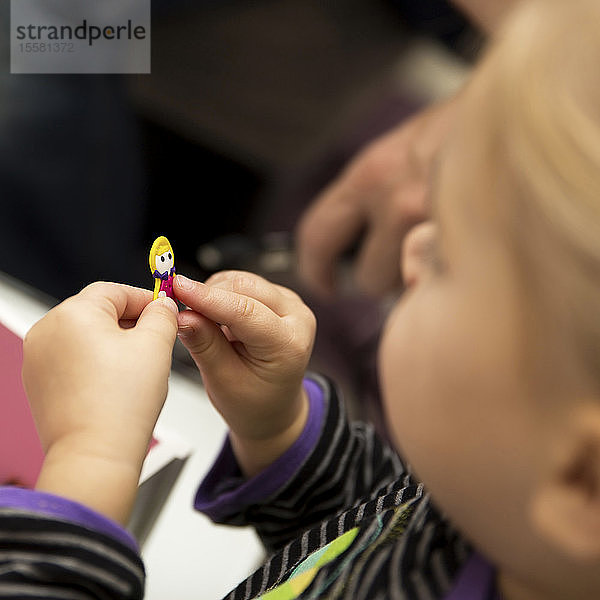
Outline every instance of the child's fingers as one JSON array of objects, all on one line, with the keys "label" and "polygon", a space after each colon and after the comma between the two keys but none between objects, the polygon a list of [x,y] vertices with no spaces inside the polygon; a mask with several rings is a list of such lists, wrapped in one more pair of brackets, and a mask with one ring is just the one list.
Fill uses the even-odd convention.
[{"label": "child's fingers", "polygon": [[153,337],[152,343],[156,340],[164,340],[170,348],[173,346],[178,330],[178,311],[177,306],[171,298],[168,297],[164,298],[160,298],[147,304],[140,315],[135,328],[136,333],[143,335],[148,335]]},{"label": "child's fingers", "polygon": [[294,291],[281,285],[273,283],[258,275],[249,272],[239,271],[221,271],[211,276],[205,283],[212,287],[216,287],[254,298],[272,310],[280,317],[291,317],[310,322],[314,319],[312,313],[304,303],[301,297]]},{"label": "child's fingers", "polygon": [[231,270],[218,272],[207,279],[205,283],[211,287],[215,287],[254,298],[269,308],[279,316],[285,316],[295,310],[302,301],[295,293],[281,286],[272,283],[260,276],[249,272]]},{"label": "child's fingers", "polygon": [[145,307],[152,299],[152,293],[148,290],[122,284],[106,282],[95,282],[84,288],[77,296],[95,303],[105,309],[116,320],[126,320],[137,319]]},{"label": "child's fingers", "polygon": [[201,371],[205,368],[209,368],[216,364],[220,367],[224,367],[229,359],[233,358],[235,353],[228,340],[219,326],[205,317],[191,310],[180,312],[178,319],[179,328],[178,333],[180,339]]},{"label": "child's fingers", "polygon": [[[297,344],[304,345],[307,340],[312,343],[316,326],[316,322],[313,313],[304,303],[300,296],[292,290],[285,287],[271,282],[255,274],[241,271],[223,271],[211,276],[206,283],[211,286],[254,298],[272,310],[281,317],[283,326],[294,338]],[[236,335],[224,324],[221,329],[230,342],[236,339]]]},{"label": "child's fingers", "polygon": [[275,349],[286,343],[289,338],[287,323],[282,319],[270,308],[255,298],[215,286],[211,286],[190,280],[178,275],[175,279],[175,287],[177,298],[194,311],[205,316],[215,323],[226,325],[234,336],[245,344],[258,348]]}]

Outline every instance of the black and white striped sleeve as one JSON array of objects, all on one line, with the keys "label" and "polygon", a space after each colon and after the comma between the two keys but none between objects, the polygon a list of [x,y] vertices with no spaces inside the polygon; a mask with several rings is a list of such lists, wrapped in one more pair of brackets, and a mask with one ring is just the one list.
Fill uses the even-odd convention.
[{"label": "black and white striped sleeve", "polygon": [[0,599],[91,600],[137,600],[143,598],[145,576],[143,564],[138,554],[128,545],[113,537],[87,527],[51,516],[11,507],[0,507]]},{"label": "black and white striped sleeve", "polygon": [[254,526],[269,552],[277,550],[306,530],[354,506],[367,499],[377,497],[380,491],[401,478],[408,479],[406,470],[396,452],[381,440],[370,424],[360,423],[348,424],[343,404],[330,381],[320,376],[311,375],[311,379],[321,387],[325,409],[321,429],[317,443],[294,474],[271,495],[250,502],[235,513],[218,520],[224,523]]}]

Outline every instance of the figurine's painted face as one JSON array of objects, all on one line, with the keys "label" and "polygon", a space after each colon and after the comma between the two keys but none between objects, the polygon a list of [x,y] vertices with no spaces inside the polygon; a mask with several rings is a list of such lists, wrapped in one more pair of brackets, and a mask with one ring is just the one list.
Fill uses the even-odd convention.
[{"label": "figurine's painted face", "polygon": [[174,265],[173,253],[169,250],[155,257],[155,261],[156,269],[162,276],[165,272],[169,272]]}]

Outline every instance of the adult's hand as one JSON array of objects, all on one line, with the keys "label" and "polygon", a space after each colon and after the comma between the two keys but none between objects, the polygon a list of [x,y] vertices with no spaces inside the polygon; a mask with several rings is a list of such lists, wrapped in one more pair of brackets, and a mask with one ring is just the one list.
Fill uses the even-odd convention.
[{"label": "adult's hand", "polygon": [[456,107],[460,100],[459,95],[423,111],[373,142],[356,157],[336,180],[326,188],[304,215],[298,228],[297,239],[300,276],[313,291],[325,296],[333,295],[336,288],[336,269],[345,251],[358,241],[364,233],[354,265],[354,279],[359,288],[372,295],[379,296],[391,291],[401,283],[399,263],[404,236],[416,224],[428,218],[427,196],[435,157],[454,119]]}]

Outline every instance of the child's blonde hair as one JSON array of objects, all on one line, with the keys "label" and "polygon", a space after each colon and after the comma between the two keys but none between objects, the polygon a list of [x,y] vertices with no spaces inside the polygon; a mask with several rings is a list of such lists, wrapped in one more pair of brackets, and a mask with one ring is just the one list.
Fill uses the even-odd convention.
[{"label": "child's blonde hair", "polygon": [[501,34],[489,58],[494,67],[488,70],[489,131],[487,131],[491,164],[503,204],[495,207],[498,218],[505,221],[523,284],[533,299],[525,313],[526,328],[536,334],[533,339],[544,339],[545,348],[536,346],[534,355],[543,362],[555,348],[548,346],[548,334],[557,334],[554,342],[584,366],[600,389],[600,3],[595,0],[534,0],[523,5]]}]

